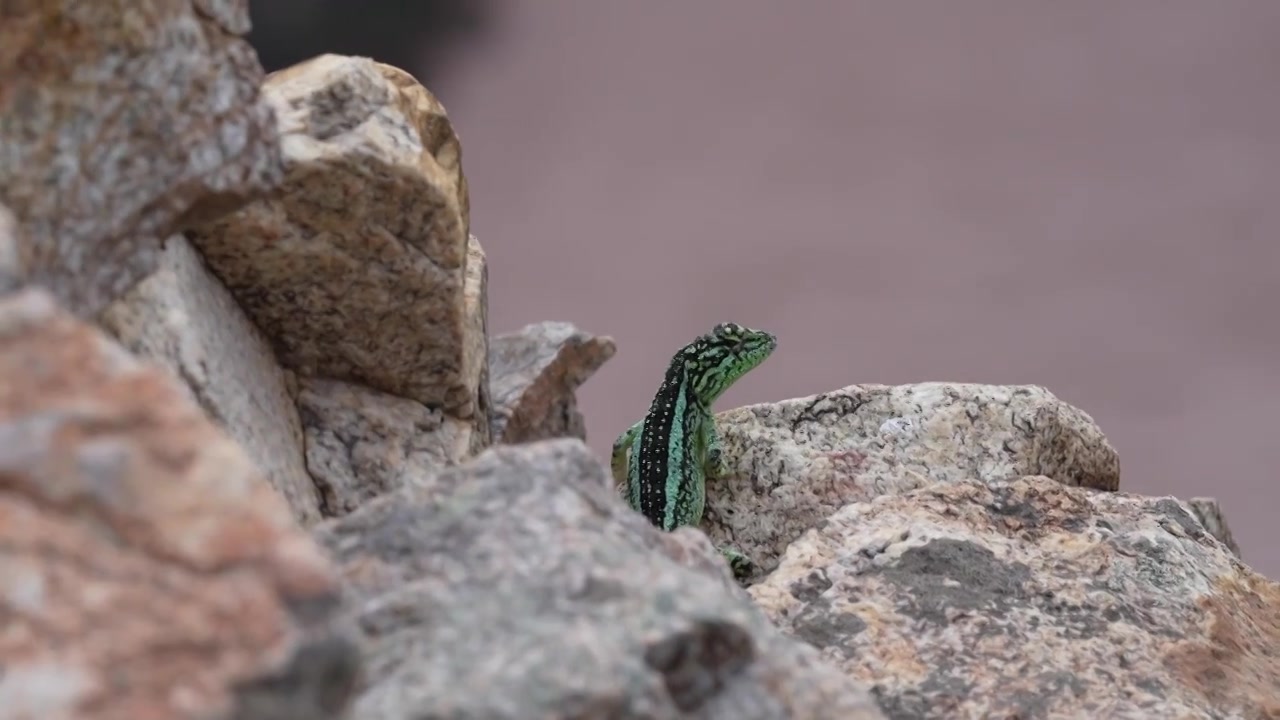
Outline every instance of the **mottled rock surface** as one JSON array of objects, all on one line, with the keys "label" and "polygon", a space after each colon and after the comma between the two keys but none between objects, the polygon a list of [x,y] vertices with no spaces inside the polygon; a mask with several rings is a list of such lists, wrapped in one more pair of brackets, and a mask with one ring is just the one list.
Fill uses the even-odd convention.
[{"label": "mottled rock surface", "polygon": [[[694,571],[647,547],[678,547],[698,534],[664,535],[623,505],[608,488],[604,467],[579,440],[561,439],[490,450],[472,462],[442,473],[426,490],[411,488],[376,500],[345,517],[318,525],[316,535],[339,561],[349,587],[348,606],[368,640],[369,684],[354,707],[357,720],[427,718],[721,718],[728,720],[775,718],[882,719],[863,688],[816,660],[816,650],[780,636],[730,581],[722,566],[711,572]],[[715,553],[703,536],[699,553],[708,559]]]},{"label": "mottled rock surface", "polygon": [[192,240],[250,317],[271,340],[282,365],[304,377],[319,377],[365,385],[375,390],[412,399],[460,418],[488,424],[480,412],[480,382],[488,355],[467,335],[477,326],[475,295],[468,295],[469,201],[458,142],[441,104],[405,72],[367,59],[325,55],[268,76],[262,91],[279,118],[286,177],[279,193],[192,232]]},{"label": "mottled rock surface", "polygon": [[939,383],[900,385],[854,385],[814,396],[739,408],[716,416],[731,474],[709,490],[704,527],[715,542],[736,544],[766,572],[792,541],[843,506],[940,482],[1005,479],[1027,475],[1045,475],[1067,485],[1113,490],[1119,487],[1119,457],[1088,414],[1060,400],[1042,387]]},{"label": "mottled rock surface", "polygon": [[278,720],[285,717],[338,718],[349,703],[360,664],[355,650],[335,620],[339,594],[333,569],[318,547],[298,528],[286,504],[229,438],[210,423],[167,371],[138,361],[98,331],[78,322],[43,291],[28,290],[0,301],[0,608],[0,719],[194,719]]},{"label": "mottled rock surface", "polygon": [[323,513],[329,517],[344,515],[371,499],[403,487],[412,481],[471,457],[483,448],[480,438],[470,425],[415,401],[336,381],[302,379],[297,403],[305,426],[307,465],[323,500]]},{"label": "mottled rock surface", "polygon": [[242,447],[289,503],[298,521],[308,524],[320,519],[320,497],[304,463],[302,425],[283,370],[279,367],[267,341],[244,314],[222,284],[210,274],[197,253],[181,235],[175,235],[166,242],[158,270],[109,307],[99,317],[100,324],[133,353],[162,363],[182,379],[202,408]]},{"label": "mottled rock surface", "polygon": [[1226,546],[1236,557],[1241,557],[1241,551],[1231,532],[1224,513],[1216,499],[1207,497],[1194,497],[1187,501],[1188,507],[1207,531]]},{"label": "mottled rock surface", "polygon": [[825,657],[872,687],[889,718],[1079,717],[1084,718],[1266,718],[1280,715],[1280,586],[1246,568],[1198,522],[1185,504],[1173,499],[1088,491],[1041,476],[1005,481],[953,481],[850,505],[790,546],[775,573],[748,591],[771,618],[790,634],[822,649]]},{"label": "mottled rock surface", "polygon": [[155,269],[160,241],[184,227],[231,208],[275,186],[283,175],[273,113],[258,97],[263,72],[251,47],[241,37],[249,30],[248,0],[50,0],[0,4],[0,157],[0,200],[14,212],[24,232],[16,265],[21,276],[49,287],[71,310],[90,317]]},{"label": "mottled rock surface", "polygon": [[491,341],[489,358],[493,407],[491,424],[494,442],[512,444],[559,437],[586,438],[585,422],[577,409],[575,391],[617,351],[612,338],[591,335],[566,322],[543,322],[529,325],[516,332],[497,336]]}]

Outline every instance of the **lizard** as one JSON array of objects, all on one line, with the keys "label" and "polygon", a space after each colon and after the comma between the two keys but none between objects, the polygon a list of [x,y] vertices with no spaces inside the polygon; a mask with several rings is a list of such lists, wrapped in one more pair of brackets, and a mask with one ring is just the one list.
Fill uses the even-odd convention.
[{"label": "lizard", "polygon": [[[706,481],[720,478],[728,472],[711,406],[731,385],[770,356],[776,347],[776,336],[733,323],[721,323],[675,353],[646,415],[622,433],[612,445],[611,472],[627,504],[663,531],[669,532],[686,525],[698,525],[702,520],[705,503]],[[754,563],[732,547],[719,548],[737,579],[750,574]]]}]

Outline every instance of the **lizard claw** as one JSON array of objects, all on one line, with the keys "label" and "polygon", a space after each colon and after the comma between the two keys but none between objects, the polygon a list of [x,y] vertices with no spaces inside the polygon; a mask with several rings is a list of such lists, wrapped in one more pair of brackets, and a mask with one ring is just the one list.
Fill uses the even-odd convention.
[{"label": "lizard claw", "polygon": [[736,549],[729,547],[723,547],[719,550],[728,563],[735,579],[740,582],[745,580],[755,573],[756,569],[755,563],[748,557]]},{"label": "lizard claw", "polygon": [[707,452],[706,473],[707,477],[712,478],[719,478],[728,475],[729,469],[726,462],[727,458],[719,447],[713,447]]}]

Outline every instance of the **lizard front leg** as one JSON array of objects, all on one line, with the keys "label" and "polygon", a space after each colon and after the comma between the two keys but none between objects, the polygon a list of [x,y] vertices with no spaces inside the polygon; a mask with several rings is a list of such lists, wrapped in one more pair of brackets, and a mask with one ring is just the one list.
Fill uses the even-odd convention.
[{"label": "lizard front leg", "polygon": [[717,548],[728,564],[735,579],[740,581],[748,578],[754,573],[756,568],[755,564],[749,557],[732,546],[722,546]]},{"label": "lizard front leg", "polygon": [[728,464],[728,459],[725,455],[720,437],[713,419],[707,422],[706,428],[707,446],[705,468],[705,477],[710,480],[714,480],[727,476],[730,471]]},{"label": "lizard front leg", "polygon": [[[705,425],[707,447],[704,476],[709,480],[714,480],[729,476],[730,470],[720,437],[712,418]],[[732,546],[726,545],[717,548],[728,564],[735,579],[741,581],[750,577],[756,571],[756,565],[748,556]]]},{"label": "lizard front leg", "polygon": [[631,426],[616,439],[612,447],[611,462],[611,472],[617,488],[625,492],[630,489],[629,474],[630,454],[636,439],[641,431],[644,420],[639,420]]}]

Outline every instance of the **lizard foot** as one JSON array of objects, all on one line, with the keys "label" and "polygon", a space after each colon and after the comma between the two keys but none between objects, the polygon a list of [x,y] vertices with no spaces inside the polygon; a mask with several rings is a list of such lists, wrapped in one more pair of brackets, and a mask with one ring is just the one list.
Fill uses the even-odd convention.
[{"label": "lizard foot", "polygon": [[731,547],[723,547],[719,549],[728,563],[735,579],[739,581],[745,580],[755,573],[756,569],[756,565],[749,557],[737,550]]},{"label": "lizard foot", "polygon": [[707,458],[705,468],[705,476],[709,479],[716,479],[723,478],[729,475],[729,469],[727,465],[727,458],[719,446],[712,446],[707,453]]}]

